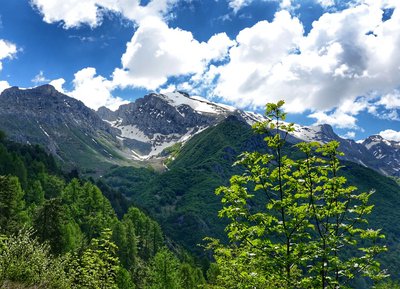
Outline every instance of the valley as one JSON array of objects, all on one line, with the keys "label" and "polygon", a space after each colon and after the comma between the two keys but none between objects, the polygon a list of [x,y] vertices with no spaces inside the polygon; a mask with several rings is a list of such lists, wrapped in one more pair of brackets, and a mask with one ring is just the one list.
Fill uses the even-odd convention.
[{"label": "valley", "polygon": [[[233,165],[240,154],[246,151],[269,152],[261,135],[254,134],[250,125],[267,119],[263,116],[244,111],[225,105],[214,103],[199,97],[192,97],[182,92],[167,94],[149,94],[114,111],[103,107],[96,112],[88,108],[84,104],[57,91],[50,84],[31,89],[8,88],[0,95],[0,129],[13,141],[30,146],[38,144],[54,156],[64,173],[76,169],[83,178],[92,177],[103,188],[119,215],[125,215],[129,206],[135,206],[157,221],[170,242],[195,255],[198,260],[205,260],[209,258],[202,247],[205,237],[215,237],[227,242],[224,230],[228,220],[217,217],[221,208],[221,197],[214,194],[217,188],[228,183],[230,177],[243,171],[241,167]],[[398,212],[400,205],[399,185],[394,180],[399,177],[400,143],[386,140],[379,136],[372,136],[361,142],[339,137],[329,125],[305,127],[296,125],[293,133],[288,135],[285,153],[294,158],[301,156],[295,145],[301,141],[326,143],[333,140],[338,141],[343,152],[344,176],[361,191],[376,190],[370,199],[375,207],[373,213],[368,219],[371,226],[382,229],[389,251],[380,255],[380,261],[394,279],[400,278],[400,263],[395,256],[400,250],[400,216]],[[249,204],[255,208],[262,208],[266,196],[258,195]]]}]

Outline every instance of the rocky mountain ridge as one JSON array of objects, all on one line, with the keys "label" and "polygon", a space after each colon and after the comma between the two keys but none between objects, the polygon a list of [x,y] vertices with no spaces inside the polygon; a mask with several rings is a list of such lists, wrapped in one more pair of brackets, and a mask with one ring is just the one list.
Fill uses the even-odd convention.
[{"label": "rocky mountain ridge", "polygon": [[[49,84],[31,89],[21,89],[14,87],[4,90],[0,97],[0,128],[13,140],[24,143],[40,144],[45,147],[62,161],[80,166],[97,167],[96,162],[105,162],[111,164],[119,164],[123,161],[145,163],[157,159],[161,162],[160,153],[166,148],[178,143],[184,143],[193,136],[219,123],[227,117],[232,115],[250,125],[257,121],[266,120],[263,116],[255,113],[243,111],[227,105],[212,102],[200,97],[192,97],[183,92],[159,94],[151,93],[130,103],[121,106],[115,112],[103,107],[96,112],[88,108],[81,102],[59,92]],[[385,175],[400,177],[400,143],[386,140],[379,136],[372,136],[360,143],[339,137],[329,125],[309,126],[295,125],[295,131],[287,140],[292,143],[302,141],[317,141],[323,143],[333,140],[339,141],[346,159],[371,168]]]},{"label": "rocky mountain ridge", "polygon": [[142,160],[157,156],[163,149],[176,143],[181,143],[205,129],[218,123],[230,115],[234,115],[250,124],[262,119],[264,117],[248,112],[244,112],[233,107],[221,104],[214,103],[199,97],[191,97],[187,94],[182,92],[173,92],[175,93],[161,94],[151,93],[135,101],[128,104],[122,105],[114,112],[102,106],[97,112],[101,118],[111,124],[111,126],[119,131],[118,138],[122,141],[125,146],[130,148],[135,159]]},{"label": "rocky mountain ridge", "polygon": [[21,89],[17,87],[12,87],[4,90],[0,96],[0,130],[4,131],[10,139],[21,143],[38,144],[44,147],[68,167],[79,167],[90,168],[101,162],[112,162],[123,158],[121,148],[116,139],[117,131],[104,121],[92,110],[76,99],[69,97],[59,92],[52,85],[44,85],[30,89]]}]

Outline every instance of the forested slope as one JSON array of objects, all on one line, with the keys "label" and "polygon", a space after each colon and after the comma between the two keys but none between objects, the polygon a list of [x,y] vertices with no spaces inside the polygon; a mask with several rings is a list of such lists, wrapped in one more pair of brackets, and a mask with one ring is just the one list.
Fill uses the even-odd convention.
[{"label": "forested slope", "polygon": [[[223,122],[206,130],[190,139],[179,151],[175,152],[175,159],[169,163],[169,170],[163,173],[157,173],[147,169],[123,168],[116,168],[104,177],[105,181],[131,199],[134,204],[142,208],[159,221],[166,232],[187,248],[199,254],[204,254],[203,250],[198,246],[207,235],[225,239],[224,229],[227,221],[222,218],[218,218],[218,212],[221,208],[220,197],[213,193],[218,186],[227,184],[229,177],[240,172],[240,168],[231,165],[236,161],[236,157],[243,151],[266,151],[266,146],[262,136],[253,134],[250,126],[240,121],[234,117],[230,117]],[[397,258],[399,249],[400,227],[400,216],[398,212],[400,205],[400,187],[395,181],[379,174],[372,170],[350,162],[343,162],[344,167],[342,173],[348,179],[349,184],[357,186],[360,191],[376,190],[371,199],[371,203],[375,205],[374,211],[369,217],[369,224],[374,228],[381,228],[386,237],[385,241],[389,247],[389,251],[381,256],[383,267],[389,269],[390,274],[399,279],[400,263]],[[295,158],[300,153],[289,143],[285,148],[285,153]],[[256,195],[251,204],[253,206],[262,206],[264,197]]]},{"label": "forested slope", "polygon": [[137,208],[131,207],[126,211],[122,197],[103,183],[99,183],[119,207],[119,219],[110,202],[96,185],[89,181],[77,178],[75,173],[65,174],[61,172],[53,158],[37,146],[22,145],[7,141],[1,133],[0,144],[0,287],[15,288],[22,286],[53,288],[178,288],[185,284],[191,288],[196,284],[204,282],[203,274],[195,265],[193,259],[186,254],[180,254],[181,260],[165,246],[165,239],[159,225]]}]

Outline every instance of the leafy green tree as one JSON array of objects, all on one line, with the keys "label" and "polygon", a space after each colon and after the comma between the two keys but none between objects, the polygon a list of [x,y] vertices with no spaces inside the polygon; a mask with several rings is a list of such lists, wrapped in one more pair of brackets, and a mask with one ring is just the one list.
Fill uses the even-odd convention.
[{"label": "leafy green tree", "polygon": [[149,275],[146,288],[153,289],[157,289],[161,288],[166,289],[178,289],[182,288],[182,283],[180,278],[179,265],[180,267],[179,261],[172,252],[165,248],[163,248],[155,255],[150,265],[149,270]]},{"label": "leafy green tree", "polygon": [[28,190],[27,191],[26,196],[26,200],[28,204],[33,204],[37,206],[41,205],[43,204],[45,199],[44,197],[45,193],[39,180],[35,180]]},{"label": "leafy green tree", "polygon": [[64,229],[67,223],[68,219],[64,207],[60,198],[54,198],[46,201],[44,203],[37,211],[37,213],[34,219],[34,226],[36,233],[42,243],[46,241],[51,245],[52,253],[57,254],[63,253],[66,247],[64,243],[65,237],[65,233],[66,233]]},{"label": "leafy green tree", "polygon": [[64,189],[62,195],[62,199],[68,211],[68,215],[79,225],[83,233],[85,233],[89,239],[99,236],[102,230],[106,228],[111,228],[116,219],[115,213],[112,208],[110,202],[103,196],[101,191],[96,186],[89,182],[81,184],[79,180],[73,179]]},{"label": "leafy green tree", "polygon": [[118,252],[118,256],[120,260],[122,265],[127,269],[132,272],[135,270],[138,256],[137,246],[137,242],[138,238],[136,237],[135,230],[132,220],[126,219],[123,222],[119,221],[115,223],[113,230],[113,240],[118,247],[119,248]]},{"label": "leafy green tree", "polygon": [[130,228],[134,227],[135,234],[138,238],[137,248],[139,257],[146,261],[155,255],[162,246],[163,242],[163,238],[161,229],[158,223],[152,220],[137,208],[131,207],[128,211],[123,218],[123,222],[127,224],[131,222]]},{"label": "leafy green tree", "polygon": [[33,231],[30,229],[24,229],[6,238],[0,238],[0,288],[25,288],[33,286],[29,288],[70,288],[71,284],[69,279],[64,270],[66,260],[61,258],[55,258],[50,253],[50,247],[46,244],[39,243],[37,239],[33,237]]},{"label": "leafy green tree", "polygon": [[63,243],[63,247],[62,248],[63,252],[67,252],[74,251],[84,246],[86,242],[85,237],[80,228],[78,224],[72,219],[68,220],[66,220],[62,228]]},{"label": "leafy green tree", "polygon": [[73,282],[73,288],[91,288],[95,289],[118,288],[117,276],[120,269],[119,265],[119,261],[116,255],[117,246],[111,241],[112,233],[110,229],[106,229],[101,232],[101,237],[92,239],[90,246],[83,252],[82,256],[79,257],[75,255],[72,260],[68,272],[72,276]]},{"label": "leafy green tree", "polygon": [[[374,257],[386,249],[378,243],[383,236],[380,231],[368,228],[365,216],[371,212],[373,206],[367,204],[371,193],[357,193],[355,187],[346,185],[346,180],[340,173],[338,142],[333,142],[323,145],[316,143],[301,143],[295,146],[299,156],[295,161],[287,155],[286,136],[295,129],[293,125],[284,122],[286,115],[282,110],[284,102],[280,101],[276,104],[267,104],[266,109],[267,122],[254,124],[255,131],[266,135],[264,139],[267,145],[267,152],[244,152],[236,163],[244,168],[244,174],[231,177],[230,186],[217,188],[216,193],[222,195],[223,209],[219,212],[219,217],[227,217],[230,221],[226,229],[230,243],[227,247],[216,240],[211,239],[208,247],[213,249],[220,273],[217,278],[217,284],[232,288],[340,288],[357,275],[362,275],[377,279],[385,277]],[[265,202],[261,207],[253,201],[255,196]]]},{"label": "leafy green tree", "polygon": [[194,267],[187,263],[182,263],[179,270],[179,274],[181,281],[181,288],[184,289],[189,289],[198,288],[198,286],[205,283],[205,278],[204,280],[203,274],[200,268],[198,268]]},{"label": "leafy green tree", "polygon": [[41,183],[43,189],[45,194],[45,198],[47,199],[59,197],[61,193],[65,186],[65,184],[64,180],[59,177],[45,173],[44,173],[39,176]]},{"label": "leafy green tree", "polygon": [[116,278],[116,282],[119,289],[132,289],[136,288],[135,284],[134,284],[130,273],[125,268],[119,267]]},{"label": "leafy green tree", "polygon": [[400,283],[397,281],[386,281],[388,282],[384,282],[380,283],[373,288],[375,289],[400,289]]},{"label": "leafy green tree", "polygon": [[0,231],[6,234],[17,232],[23,225],[26,220],[27,222],[27,214],[25,210],[24,193],[19,182],[18,178],[14,176],[0,176]]}]

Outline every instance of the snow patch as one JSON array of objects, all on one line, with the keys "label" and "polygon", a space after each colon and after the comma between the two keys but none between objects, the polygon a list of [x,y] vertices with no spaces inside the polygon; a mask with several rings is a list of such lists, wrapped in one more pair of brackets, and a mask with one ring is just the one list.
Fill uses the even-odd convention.
[{"label": "snow patch", "polygon": [[50,138],[49,134],[45,131],[41,125],[39,125],[39,127],[46,136]]},{"label": "snow patch", "polygon": [[149,142],[150,140],[150,138],[149,137],[145,135],[146,134],[134,125],[127,125],[125,126],[119,126],[118,128],[121,132],[121,136],[122,138],[133,139],[143,142]]},{"label": "snow patch", "polygon": [[171,105],[177,107],[181,105],[188,105],[194,110],[200,113],[219,114],[226,112],[232,112],[237,109],[233,107],[228,105],[221,104],[217,104],[209,101],[199,96],[194,96],[188,97],[181,93],[177,92],[168,93],[157,95],[157,96],[167,101]]}]

